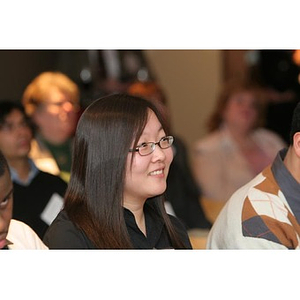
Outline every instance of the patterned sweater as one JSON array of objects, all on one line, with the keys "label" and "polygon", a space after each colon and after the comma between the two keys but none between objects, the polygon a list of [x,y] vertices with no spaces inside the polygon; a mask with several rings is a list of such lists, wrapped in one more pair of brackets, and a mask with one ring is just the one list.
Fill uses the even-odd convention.
[{"label": "patterned sweater", "polygon": [[[298,209],[300,205],[297,200],[300,194],[300,186],[288,171],[283,163],[283,159],[286,153],[286,149],[278,154],[272,166],[268,167],[251,181],[240,189],[234,193],[221,212],[213,226],[209,234],[207,244],[207,249],[300,249],[300,229]],[[295,216],[295,210],[298,216]]]}]

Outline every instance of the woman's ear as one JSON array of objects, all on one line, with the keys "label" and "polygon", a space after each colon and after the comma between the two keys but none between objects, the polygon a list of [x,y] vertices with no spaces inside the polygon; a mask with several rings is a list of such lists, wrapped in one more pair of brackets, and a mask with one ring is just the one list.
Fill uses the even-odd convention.
[{"label": "woman's ear", "polygon": [[296,154],[300,159],[300,132],[296,132],[293,137],[293,147]]}]

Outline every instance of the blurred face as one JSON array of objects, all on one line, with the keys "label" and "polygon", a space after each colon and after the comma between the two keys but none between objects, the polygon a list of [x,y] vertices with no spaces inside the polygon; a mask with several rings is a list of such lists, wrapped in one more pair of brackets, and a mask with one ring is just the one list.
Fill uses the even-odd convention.
[{"label": "blurred face", "polygon": [[[173,158],[173,153],[172,148],[162,149],[157,144],[154,150],[150,155],[142,156],[137,152],[128,153],[124,198],[124,207],[128,203],[143,203],[148,198],[162,194],[166,189],[166,181],[169,170],[169,168]],[[148,121],[138,143],[138,146],[143,143],[152,142],[158,142],[161,138],[167,136],[162,128],[160,123],[155,114],[151,111],[149,111]],[[132,166],[131,161],[132,155],[134,156]]]},{"label": "blurred face", "polygon": [[242,130],[251,130],[254,126],[257,120],[258,115],[257,106],[257,101],[254,96],[251,92],[246,91],[244,92],[240,92],[232,95],[228,101],[227,105],[223,114],[224,123],[230,126],[233,126]]},{"label": "blurred face", "polygon": [[8,170],[6,169],[4,174],[0,178],[0,249],[4,247],[7,243],[6,238],[8,232],[10,221],[12,217],[13,193],[13,186]]},{"label": "blurred face", "polygon": [[6,116],[4,124],[0,128],[0,148],[4,155],[8,160],[27,157],[30,150],[30,145],[32,137],[32,133],[30,128],[23,114],[18,110],[16,109]]},{"label": "blurred face", "polygon": [[38,127],[41,134],[45,139],[51,143],[56,144],[60,144],[66,141],[73,133],[75,129],[77,122],[77,108],[68,96],[60,91],[58,88],[54,87],[48,92],[47,102],[41,104],[38,108],[33,115],[33,119]]}]

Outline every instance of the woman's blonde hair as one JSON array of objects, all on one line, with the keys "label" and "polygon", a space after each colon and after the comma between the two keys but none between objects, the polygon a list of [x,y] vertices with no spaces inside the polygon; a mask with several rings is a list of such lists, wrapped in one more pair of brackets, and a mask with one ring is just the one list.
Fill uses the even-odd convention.
[{"label": "woman's blonde hair", "polygon": [[64,74],[60,72],[55,72],[47,71],[49,72],[44,72],[37,76],[26,88],[23,94],[22,98],[22,102],[28,115],[32,115],[35,111],[39,104],[47,102],[47,99],[49,91],[52,87],[56,87],[63,93],[69,96],[70,100],[75,104],[79,104],[79,90],[76,84],[68,77]]}]

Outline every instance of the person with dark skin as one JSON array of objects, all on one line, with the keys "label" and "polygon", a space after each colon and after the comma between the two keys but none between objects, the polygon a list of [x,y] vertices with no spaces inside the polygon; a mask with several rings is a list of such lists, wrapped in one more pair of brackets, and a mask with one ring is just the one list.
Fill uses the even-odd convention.
[{"label": "person with dark skin", "polygon": [[66,182],[58,176],[40,171],[29,157],[33,132],[30,121],[26,114],[21,104],[10,101],[0,101],[0,149],[6,158],[9,166],[14,188],[14,195],[13,218],[20,220],[24,222],[34,229],[41,239],[49,225],[63,206],[63,197],[67,187]]},{"label": "person with dark skin", "polygon": [[10,177],[10,173],[8,165],[6,160],[4,156],[0,150],[0,250],[9,250],[14,249],[18,250],[23,249],[35,249],[46,250],[47,248],[42,242],[36,234],[29,226],[22,222],[12,219],[13,199],[13,184]]}]

